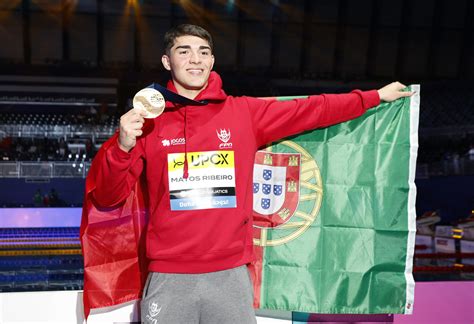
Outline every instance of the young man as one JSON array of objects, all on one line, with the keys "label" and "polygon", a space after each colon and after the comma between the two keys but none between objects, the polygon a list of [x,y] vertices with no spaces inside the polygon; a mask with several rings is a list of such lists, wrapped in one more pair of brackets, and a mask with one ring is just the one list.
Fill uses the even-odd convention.
[{"label": "young man", "polygon": [[252,286],[246,267],[253,259],[252,240],[252,201],[253,167],[255,152],[266,144],[311,129],[328,126],[358,117],[368,109],[379,104],[380,100],[391,101],[412,93],[400,91],[406,86],[399,83],[393,83],[381,89],[363,92],[357,90],[348,94],[312,96],[308,98],[282,102],[261,100],[256,98],[228,96],[223,90],[220,77],[212,70],[214,63],[212,38],[206,30],[194,25],[180,25],[165,34],[165,53],[162,58],[163,66],[172,73],[168,88],[189,99],[208,101],[205,106],[183,106],[167,102],[165,112],[156,119],[144,121],[145,113],[134,108],[121,117],[119,137],[104,153],[99,164],[95,189],[92,193],[95,200],[100,206],[117,206],[127,198],[140,175],[145,171],[149,200],[149,220],[146,237],[147,254],[150,272],[144,291],[141,307],[142,322],[149,323],[256,323],[252,304]]}]

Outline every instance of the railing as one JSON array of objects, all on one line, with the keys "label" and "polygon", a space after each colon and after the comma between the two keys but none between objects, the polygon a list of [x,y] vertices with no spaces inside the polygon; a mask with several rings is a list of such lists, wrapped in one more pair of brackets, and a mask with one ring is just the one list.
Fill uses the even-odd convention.
[{"label": "railing", "polygon": [[428,127],[420,128],[420,136],[427,136],[425,137],[432,136],[452,136],[462,134],[474,134],[474,125],[457,125],[455,126],[430,127]]},{"label": "railing", "polygon": [[469,157],[460,157],[462,158],[440,161],[433,161],[429,163],[417,163],[416,176],[417,179],[425,179],[431,176],[473,175],[474,175],[474,161]]},{"label": "railing", "polygon": [[61,162],[0,162],[0,178],[31,178],[35,179],[46,178],[85,178],[90,167],[91,162],[75,161]]},{"label": "railing", "polygon": [[[0,178],[86,178],[91,162],[77,161],[72,161],[38,162],[26,161],[24,162],[0,162]],[[474,162],[468,158],[462,158],[460,163],[452,163],[452,161],[438,162],[434,162],[429,164],[423,163],[417,165],[416,176],[417,179],[426,179],[431,176],[466,175],[474,174]]]},{"label": "railing", "polygon": [[115,132],[116,126],[85,125],[26,125],[14,124],[10,125],[0,124],[0,134],[4,136],[27,137],[62,137],[66,138],[76,136],[85,136],[93,138],[108,138]]}]

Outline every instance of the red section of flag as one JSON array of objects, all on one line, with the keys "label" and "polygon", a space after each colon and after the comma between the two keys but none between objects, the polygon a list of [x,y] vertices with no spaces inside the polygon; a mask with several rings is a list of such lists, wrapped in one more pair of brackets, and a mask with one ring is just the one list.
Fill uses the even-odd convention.
[{"label": "red section of flag", "polygon": [[262,265],[263,259],[264,247],[256,245],[253,246],[255,257],[255,261],[248,265],[248,266],[253,284],[254,292],[254,308],[260,308],[261,285],[262,283]]},{"label": "red section of flag", "polygon": [[122,204],[113,208],[100,208],[94,201],[91,193],[95,188],[95,181],[97,173],[97,167],[111,143],[117,140],[117,135],[113,137],[103,145],[93,162],[86,181],[86,187],[80,233],[84,263],[84,289],[83,298],[85,319],[87,318],[92,308],[98,308],[115,305],[140,298],[147,274],[147,263],[145,255],[145,230],[147,218],[146,209],[146,193],[144,189],[145,181],[139,181],[127,200]]}]

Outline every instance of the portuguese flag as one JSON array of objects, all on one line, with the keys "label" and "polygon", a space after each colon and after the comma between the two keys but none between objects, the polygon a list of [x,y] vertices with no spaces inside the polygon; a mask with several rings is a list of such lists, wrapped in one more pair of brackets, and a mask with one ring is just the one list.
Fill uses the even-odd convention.
[{"label": "portuguese flag", "polygon": [[[254,307],[262,309],[334,314],[338,313],[365,314],[397,313],[410,314],[413,308],[414,288],[412,269],[415,235],[415,200],[416,190],[414,182],[418,142],[419,86],[410,86],[417,94],[369,110],[360,118],[333,126],[308,132],[271,145],[256,155],[254,173],[254,245],[258,260],[250,266],[254,284]],[[285,101],[292,98],[276,98]]]}]

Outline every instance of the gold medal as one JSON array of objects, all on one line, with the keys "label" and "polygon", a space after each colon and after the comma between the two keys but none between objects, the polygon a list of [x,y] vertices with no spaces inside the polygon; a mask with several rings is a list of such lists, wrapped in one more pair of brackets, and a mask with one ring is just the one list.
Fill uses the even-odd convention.
[{"label": "gold medal", "polygon": [[138,108],[144,110],[147,114],[144,118],[155,118],[159,116],[163,111],[165,107],[165,100],[162,94],[158,90],[151,88],[145,88],[136,93],[133,99],[133,107]]}]

